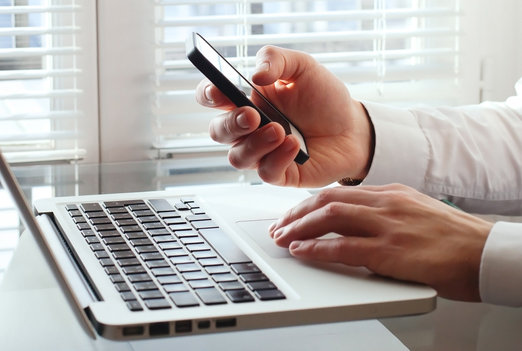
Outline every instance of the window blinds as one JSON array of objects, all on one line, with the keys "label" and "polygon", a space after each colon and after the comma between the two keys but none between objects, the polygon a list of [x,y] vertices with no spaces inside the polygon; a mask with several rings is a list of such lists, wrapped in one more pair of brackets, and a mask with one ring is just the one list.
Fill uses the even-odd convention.
[{"label": "window blinds", "polygon": [[194,88],[202,77],[184,57],[185,37],[192,31],[200,32],[245,75],[249,76],[255,64],[255,53],[264,45],[270,44],[308,52],[344,81],[357,98],[399,102],[448,102],[455,93],[458,74],[459,1],[435,0],[306,0],[301,1],[251,0],[232,1],[228,0],[156,0],[156,7],[156,90],[153,105],[155,146],[159,148],[200,148],[209,141],[206,133],[208,120],[217,112],[198,107],[194,100]]},{"label": "window blinds", "polygon": [[0,146],[11,162],[70,159],[80,158],[84,152],[78,147],[78,120],[82,115],[77,103],[83,91],[78,83],[78,77],[83,73],[78,64],[78,57],[82,50],[77,37],[81,27],[77,24],[77,16],[82,11],[81,0],[0,0]]}]

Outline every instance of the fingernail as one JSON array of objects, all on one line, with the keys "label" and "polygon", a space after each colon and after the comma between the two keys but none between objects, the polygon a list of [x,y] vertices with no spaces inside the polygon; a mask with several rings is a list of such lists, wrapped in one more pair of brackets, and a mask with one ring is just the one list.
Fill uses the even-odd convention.
[{"label": "fingernail", "polygon": [[302,245],[302,241],[292,241],[289,246],[289,250],[294,252],[298,250],[301,246]]},{"label": "fingernail", "polygon": [[240,113],[236,118],[236,119],[238,126],[244,129],[248,129],[249,127],[247,119],[244,113]]},{"label": "fingernail", "polygon": [[256,71],[258,72],[269,71],[270,67],[270,63],[266,61],[262,61],[256,65]]},{"label": "fingernail", "polygon": [[213,104],[214,104],[214,100],[212,99],[210,91],[211,91],[211,86],[209,85],[205,87],[204,91],[204,95],[208,103]]},{"label": "fingernail", "polygon": [[278,239],[283,233],[283,228],[280,228],[274,232],[273,237],[274,240]]},{"label": "fingernail", "polygon": [[271,126],[265,130],[263,134],[264,140],[271,143],[277,140],[277,135],[275,131],[274,127]]}]

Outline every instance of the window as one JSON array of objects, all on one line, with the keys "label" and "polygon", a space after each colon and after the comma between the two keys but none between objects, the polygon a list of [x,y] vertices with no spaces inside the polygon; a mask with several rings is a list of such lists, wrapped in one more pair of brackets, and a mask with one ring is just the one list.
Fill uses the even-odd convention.
[{"label": "window", "polygon": [[[96,51],[92,52],[86,39],[94,33],[88,19],[91,9],[88,1],[76,0],[0,0],[0,145],[11,162],[22,161],[40,161],[78,159],[85,156],[86,142],[98,138],[91,133],[97,129],[88,126],[96,123],[97,117],[87,124],[84,118],[92,112],[92,97],[96,96],[90,81],[95,76],[95,66],[89,62],[89,57],[95,57]],[[84,133],[92,135],[86,136],[80,135],[80,130]]]},{"label": "window", "polygon": [[195,150],[201,150],[204,146],[213,147],[206,133],[209,118],[217,113],[200,107],[193,102],[194,88],[202,77],[185,58],[185,38],[193,31],[200,32],[245,75],[249,76],[255,64],[255,54],[263,45],[272,44],[308,52],[349,85],[354,95],[363,96],[367,99],[408,103],[414,101],[451,103],[458,85],[459,33],[459,1],[433,0],[351,0],[266,1],[252,0],[235,1],[172,0],[158,0],[155,6],[155,92],[152,109],[154,146],[169,152],[186,151],[192,145]]}]

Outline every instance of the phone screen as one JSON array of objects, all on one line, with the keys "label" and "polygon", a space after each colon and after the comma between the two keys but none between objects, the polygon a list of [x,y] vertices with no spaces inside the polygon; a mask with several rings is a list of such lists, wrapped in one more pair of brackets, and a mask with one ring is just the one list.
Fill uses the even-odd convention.
[{"label": "phone screen", "polygon": [[[189,54],[189,58],[194,64],[201,71],[232,101],[238,106],[249,105],[253,104],[256,109],[260,112],[262,119],[261,126],[271,121],[277,122],[282,125],[287,135],[292,134],[296,136],[300,144],[300,152],[296,158],[296,162],[303,164],[309,158],[305,141],[299,130],[250,82],[242,75],[201,36],[197,33],[193,33],[193,44],[197,50],[204,58],[207,62],[196,59]],[[232,83],[238,93],[230,89],[225,89],[222,81],[207,67],[202,67],[206,64],[209,64],[217,70],[228,82]],[[241,102],[244,97],[248,98],[250,104]],[[243,95],[238,97],[237,93]]]}]

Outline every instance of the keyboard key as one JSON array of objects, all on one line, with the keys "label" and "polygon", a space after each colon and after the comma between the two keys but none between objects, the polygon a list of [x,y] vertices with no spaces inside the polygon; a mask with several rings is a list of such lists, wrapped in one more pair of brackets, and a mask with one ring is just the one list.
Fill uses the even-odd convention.
[{"label": "keyboard key", "polygon": [[115,283],[114,285],[117,290],[117,291],[121,293],[121,292],[130,291],[130,289],[128,285],[126,283],[122,282],[123,283]]},{"label": "keyboard key", "polygon": [[160,222],[148,222],[143,224],[144,228],[148,230],[158,229],[165,228],[165,226]]},{"label": "keyboard key", "polygon": [[214,258],[218,256],[211,250],[207,250],[205,251],[195,251],[193,254],[194,257],[199,260],[199,259]]},{"label": "keyboard key", "polygon": [[191,223],[194,227],[195,228],[199,230],[200,229],[218,228],[217,224],[214,221],[210,220],[201,220],[203,221],[199,221],[191,222]]},{"label": "keyboard key", "polygon": [[254,264],[254,263],[250,262],[249,263],[235,264],[231,265],[232,268],[234,272],[238,274],[253,273],[259,273],[260,271],[258,267]]},{"label": "keyboard key", "polygon": [[148,200],[149,203],[156,212],[169,212],[174,210],[173,206],[165,199],[152,199]]},{"label": "keyboard key", "polygon": [[81,203],[81,208],[82,208],[84,212],[88,212],[103,211],[103,208],[97,203],[83,203],[82,205]]},{"label": "keyboard key", "polygon": [[117,260],[122,259],[131,258],[135,258],[135,254],[131,251],[130,250],[127,250],[123,251],[116,251],[112,253],[115,259],[116,258]]},{"label": "keyboard key", "polygon": [[180,264],[176,265],[176,267],[178,270],[178,271],[182,273],[185,272],[200,271],[201,269],[198,264],[192,263],[188,263],[184,264]]},{"label": "keyboard key", "polygon": [[141,256],[143,260],[147,261],[150,260],[154,260],[163,259],[163,255],[159,252],[147,252],[149,253],[144,253],[139,256]]},{"label": "keyboard key", "polygon": [[129,309],[129,310],[134,311],[139,311],[143,310],[143,309],[140,304],[137,300],[130,300],[129,302],[128,300],[126,304]]},{"label": "keyboard key", "polygon": [[199,231],[206,240],[215,250],[228,264],[239,263],[251,262],[251,261],[236,244],[233,240],[220,229],[218,228],[212,229],[203,229]]},{"label": "keyboard key", "polygon": [[157,290],[158,288],[154,282],[150,281],[147,281],[143,282],[137,282],[133,284],[134,288],[138,291],[151,290]]},{"label": "keyboard key", "polygon": [[148,233],[153,236],[159,236],[170,235],[170,232],[166,229],[150,229],[152,230],[148,230]]},{"label": "keyboard key", "polygon": [[126,274],[131,274],[146,273],[146,271],[144,267],[140,265],[135,265],[131,266],[126,266],[122,267],[122,271]]},{"label": "keyboard key", "polygon": [[121,244],[108,244],[107,246],[108,248],[111,252],[116,251],[125,251],[129,250],[129,246],[125,243]]},{"label": "keyboard key", "polygon": [[241,280],[242,280],[246,283],[254,282],[259,281],[265,281],[269,280],[267,276],[262,273],[252,273],[248,274],[244,274],[240,275]]},{"label": "keyboard key", "polygon": [[163,294],[158,290],[141,290],[143,291],[139,291],[138,294],[139,295],[141,299],[145,300],[150,299],[156,299],[163,298]]},{"label": "keyboard key", "polygon": [[135,249],[139,254],[144,253],[158,252],[157,248],[153,245],[145,245],[141,246],[135,246]]},{"label": "keyboard key", "polygon": [[213,274],[212,277],[214,281],[218,283],[232,281],[236,281],[237,279],[238,278],[234,275],[230,273],[225,273],[223,274]]},{"label": "keyboard key", "polygon": [[140,263],[138,259],[134,257],[130,258],[128,258],[118,259],[117,262],[120,266],[127,266],[140,265]]},{"label": "keyboard key", "polygon": [[190,222],[197,221],[206,221],[210,220],[210,217],[208,215],[204,214],[199,214],[201,215],[189,215],[185,217],[186,220]]},{"label": "keyboard key", "polygon": [[120,295],[124,301],[127,301],[136,300],[136,298],[132,292],[128,291],[120,293]]},{"label": "keyboard key", "polygon": [[164,222],[168,225],[172,225],[185,224],[186,222],[187,221],[180,216],[176,214],[176,216],[174,217],[164,218]]},{"label": "keyboard key", "polygon": [[276,289],[273,289],[269,290],[259,290],[254,292],[257,297],[262,301],[269,300],[285,299],[285,295],[283,293]]},{"label": "keyboard key", "polygon": [[162,285],[165,290],[167,293],[176,292],[180,292],[189,291],[188,287],[185,284],[181,283],[174,283],[172,284],[168,284]]},{"label": "keyboard key", "polygon": [[103,242],[108,245],[111,244],[118,244],[125,243],[125,239],[124,239],[120,236],[114,236],[112,237],[108,237],[103,239]]},{"label": "keyboard key", "polygon": [[152,241],[150,239],[146,238],[141,238],[137,239],[134,239],[130,240],[130,241],[133,246],[148,245],[152,245]]},{"label": "keyboard key", "polygon": [[209,288],[195,289],[197,296],[202,300],[204,304],[208,305],[223,304],[227,303],[226,299],[225,299],[217,289],[213,287]]},{"label": "keyboard key", "polygon": [[210,280],[206,279],[202,279],[198,280],[192,280],[188,282],[189,286],[194,289],[210,288],[214,286],[214,285]]},{"label": "keyboard key", "polygon": [[232,281],[230,282],[223,282],[219,284],[219,286],[222,290],[226,291],[231,290],[240,290],[244,289],[244,286],[238,281]]},{"label": "keyboard key", "polygon": [[210,274],[228,273],[230,272],[230,269],[227,267],[229,266],[221,265],[219,266],[209,266],[205,267],[205,270]]},{"label": "keyboard key", "polygon": [[266,290],[277,289],[277,287],[270,281],[262,281],[260,282],[252,282],[247,284],[248,288],[251,290],[255,291],[262,290]]},{"label": "keyboard key", "polygon": [[185,292],[178,292],[170,293],[169,296],[177,307],[188,307],[197,306],[199,305],[199,301],[197,299],[194,295],[194,294],[189,291]]},{"label": "keyboard key", "polygon": [[121,226],[120,228],[122,232],[126,234],[132,232],[142,232],[142,228],[138,225],[129,225],[127,226]]},{"label": "keyboard key", "polygon": [[137,274],[131,274],[127,275],[128,278],[130,282],[134,283],[136,282],[151,281],[151,280],[150,276],[146,273],[139,273]]},{"label": "keyboard key", "polygon": [[229,297],[229,298],[232,302],[237,303],[251,302],[255,301],[254,297],[245,289],[240,289],[242,290],[229,290],[224,293]]},{"label": "keyboard key", "polygon": [[126,226],[137,225],[137,222],[131,217],[132,218],[120,219],[116,220],[116,224],[121,227],[122,226]]},{"label": "keyboard key", "polygon": [[174,218],[179,218],[181,217],[179,213],[174,210],[168,212],[164,212],[158,213],[159,217],[163,218],[161,219]]},{"label": "keyboard key", "polygon": [[200,235],[198,232],[193,229],[189,229],[191,230],[179,230],[174,232],[175,236],[178,238],[197,237],[201,236]]},{"label": "keyboard key", "polygon": [[167,276],[158,276],[157,278],[160,283],[160,284],[164,285],[167,284],[180,283],[183,281],[176,275],[171,275]]},{"label": "keyboard key", "polygon": [[152,299],[144,300],[144,303],[146,307],[152,310],[161,309],[166,309],[171,308],[170,304],[169,303],[165,298],[160,298],[162,299]]},{"label": "keyboard key", "polygon": [[156,276],[160,276],[171,275],[175,274],[175,271],[170,267],[163,267],[159,268],[154,268],[152,269],[152,273]]},{"label": "keyboard key", "polygon": [[173,249],[177,249],[181,248],[181,244],[179,242],[175,241],[170,241],[168,242],[163,242],[158,244],[161,249],[166,250]]},{"label": "keyboard key", "polygon": [[180,264],[190,263],[194,263],[194,260],[188,255],[182,255],[178,256],[175,256],[169,257],[170,261],[175,265]]},{"label": "keyboard key", "polygon": [[169,266],[168,262],[162,259],[160,260],[152,260],[146,261],[146,265],[150,268],[154,268],[169,267]]},{"label": "keyboard key", "polygon": [[194,272],[187,272],[182,274],[183,278],[188,281],[195,280],[199,280],[206,279],[208,278],[208,274],[202,271],[196,271]]},{"label": "keyboard key", "polygon": [[198,261],[203,267],[212,266],[216,266],[223,265],[224,263],[221,259],[217,258],[202,258],[204,259],[199,259]]}]

